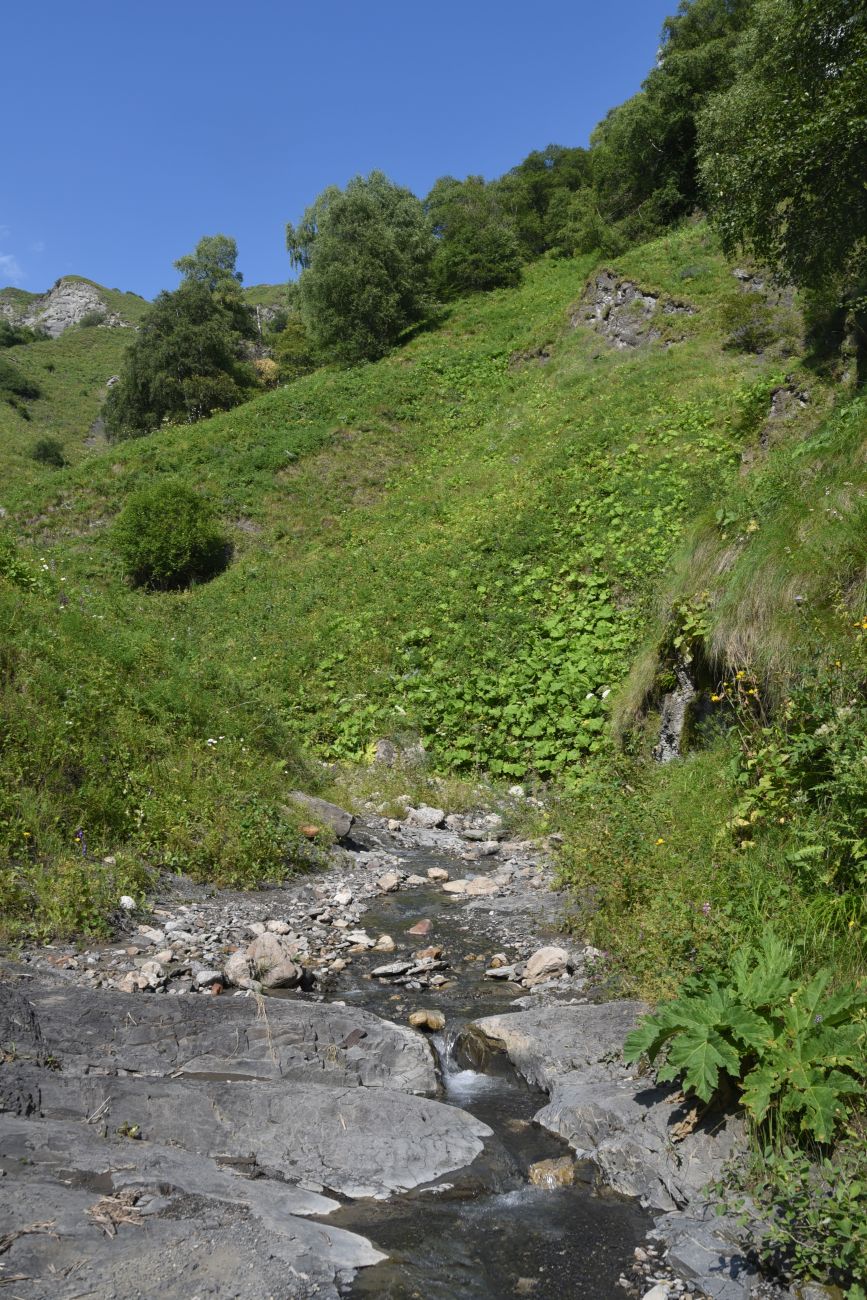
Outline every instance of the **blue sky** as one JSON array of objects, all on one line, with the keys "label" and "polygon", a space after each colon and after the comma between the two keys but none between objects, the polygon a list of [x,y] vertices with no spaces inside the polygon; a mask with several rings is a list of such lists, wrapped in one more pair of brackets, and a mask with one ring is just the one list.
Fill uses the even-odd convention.
[{"label": "blue sky", "polygon": [[410,0],[246,0],[43,0],[38,4],[8,4],[0,16],[4,118],[0,171],[0,282],[36,291],[71,272],[148,296],[178,281],[171,264],[204,234],[222,232],[236,237],[245,284],[288,278],[284,223],[297,219],[324,186],[379,168],[423,197],[440,174],[497,176],[546,143],[583,144],[604,112],[636,91],[653,62],[663,17],[676,8],[676,0],[550,0],[538,6],[515,0],[441,0],[437,6]]}]

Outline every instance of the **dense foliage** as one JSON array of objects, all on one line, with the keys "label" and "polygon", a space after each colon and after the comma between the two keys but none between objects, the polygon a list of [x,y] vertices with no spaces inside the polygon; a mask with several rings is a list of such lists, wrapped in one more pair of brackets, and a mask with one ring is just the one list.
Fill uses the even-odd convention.
[{"label": "dense foliage", "polygon": [[724,1090],[725,1083],[738,1089],[740,1101],[753,1122],[778,1134],[807,1135],[822,1143],[831,1142],[854,1100],[865,1095],[862,1080],[867,1072],[867,990],[848,984],[830,992],[831,972],[824,968],[805,983],[791,977],[795,955],[769,930],[756,950],[742,949],[733,955],[727,973],[691,981],[676,999],[662,1004],[628,1035],[624,1051],[628,1062],[647,1056],[652,1064],[662,1052],[665,1060],[656,1070],[659,1081],[682,1080],[684,1089],[706,1103]]},{"label": "dense foliage", "polygon": [[126,504],[113,529],[114,544],[122,559],[128,577],[134,585],[160,589],[173,589],[212,577],[225,565],[229,543],[221,531],[212,508],[202,497],[181,483],[163,482],[134,494]]},{"label": "dense foliage", "polygon": [[185,278],[177,291],[160,293],[143,319],[137,335],[127,351],[119,382],[111,389],[103,411],[109,433],[117,439],[143,435],[166,422],[194,422],[218,410],[228,409],[245,399],[255,384],[255,374],[244,359],[243,344],[254,332],[253,316],[241,297],[239,276],[234,270],[234,241],[221,236],[203,238],[195,252],[177,262]]},{"label": "dense foliage", "polygon": [[303,268],[299,295],[302,320],[314,346],[328,357],[343,361],[371,360],[383,355],[409,327],[423,319],[429,303],[429,271],[434,244],[421,204],[411,192],[392,183],[382,172],[374,172],[368,177],[354,177],[343,191],[333,186],[325,190],[305,213],[298,226],[287,225],[287,244],[293,264]]}]

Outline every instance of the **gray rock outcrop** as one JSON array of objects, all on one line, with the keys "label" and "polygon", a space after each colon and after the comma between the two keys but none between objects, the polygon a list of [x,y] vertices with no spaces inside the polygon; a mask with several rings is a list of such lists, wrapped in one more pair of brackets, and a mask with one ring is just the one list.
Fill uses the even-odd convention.
[{"label": "gray rock outcrop", "polygon": [[44,330],[51,338],[56,338],[90,314],[97,312],[104,316],[102,324],[112,327],[122,327],[130,325],[118,313],[110,311],[106,300],[95,286],[88,281],[70,277],[60,278],[47,293],[31,299],[25,307],[0,296],[0,313],[13,324]]},{"label": "gray rock outcrop", "polygon": [[621,351],[664,341],[671,342],[678,340],[664,337],[662,317],[695,314],[695,307],[669,299],[661,299],[659,295],[650,291],[644,291],[632,281],[621,277],[611,270],[602,270],[587,286],[578,307],[572,315],[571,323],[574,328],[582,324],[592,327],[613,346]]}]

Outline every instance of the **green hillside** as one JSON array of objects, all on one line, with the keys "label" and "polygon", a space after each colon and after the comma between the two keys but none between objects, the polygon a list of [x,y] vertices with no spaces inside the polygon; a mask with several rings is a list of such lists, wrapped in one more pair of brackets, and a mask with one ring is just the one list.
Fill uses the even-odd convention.
[{"label": "green hillside", "polygon": [[[80,325],[72,327],[55,339],[45,339],[3,349],[1,356],[38,389],[40,396],[15,405],[0,399],[0,482],[38,490],[50,471],[32,461],[32,450],[39,439],[49,437],[61,443],[64,457],[73,465],[90,454],[94,442],[102,440],[91,431],[106,393],[106,382],[118,373],[131,336],[131,328]],[[109,312],[116,313],[132,327],[138,324],[148,303],[137,295],[105,288],[81,277],[71,276],[64,279],[83,282],[96,289]],[[40,296],[12,288],[0,289],[0,296],[24,311]]]},{"label": "green hillside", "polygon": [[[794,356],[756,356],[724,348],[730,304],[744,291],[700,224],[623,255],[610,270],[658,296],[655,341],[620,350],[582,319],[581,297],[600,271],[590,260],[542,261],[528,270],[523,286],[457,302],[442,323],[381,362],[348,370],[324,369],[215,418],[112,447],[48,476],[19,454],[6,481],[7,532],[17,538],[19,586],[2,588],[6,638],[4,777],[7,913],[32,912],[32,877],[70,855],[82,830],[91,851],[152,865],[170,863],[227,881],[282,870],[283,854],[262,846],[291,836],[279,807],[304,753],[357,759],[379,735],[418,731],[441,771],[491,774],[495,780],[553,781],[567,837],[566,869],[607,902],[583,921],[633,963],[624,977],[638,988],[658,980],[673,898],[728,890],[718,865],[765,862],[767,889],[788,889],[784,856],[763,843],[750,858],[724,830],[736,794],[726,773],[735,756],[731,728],[685,763],[642,768],[657,821],[628,829],[637,875],[632,896],[620,844],[617,875],[598,847],[626,825],[599,827],[606,801],[593,794],[594,848],[586,844],[585,786],[637,790],[611,737],[611,714],[638,755],[655,743],[654,712],[666,688],[677,619],[701,645],[707,694],[728,674],[747,671],[768,707],[800,675],[811,634],[821,629],[823,659],[853,658],[863,603],[863,495],[852,466],[863,460],[864,404],[831,406],[830,390]],[[232,564],[215,580],[182,593],[129,591],[111,543],[111,522],[133,489],[165,478],[187,482],[213,501],[233,542]],[[640,924],[634,904],[667,871],[672,894],[653,896],[658,928]],[[767,430],[773,392],[783,384],[810,397]],[[714,794],[698,825],[681,788],[701,780]],[[694,948],[691,930],[667,951],[668,969],[681,970]],[[819,503],[821,528],[804,526],[807,501]],[[80,330],[77,352],[109,331]]]}]

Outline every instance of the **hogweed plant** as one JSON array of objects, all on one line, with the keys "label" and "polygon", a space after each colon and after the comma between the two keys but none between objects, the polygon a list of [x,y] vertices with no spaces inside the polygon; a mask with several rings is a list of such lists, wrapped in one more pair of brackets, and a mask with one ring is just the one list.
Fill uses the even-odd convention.
[{"label": "hogweed plant", "polygon": [[685,1090],[707,1104],[733,1088],[752,1123],[775,1142],[787,1135],[830,1143],[852,1103],[865,1093],[863,1080],[867,1071],[867,989],[852,983],[830,990],[830,971],[821,970],[805,983],[792,978],[793,952],[770,930],[757,948],[736,952],[728,973],[690,980],[679,997],[663,1004],[627,1036],[625,1058],[632,1063],[646,1056],[656,1067],[659,1081],[680,1080]]}]

